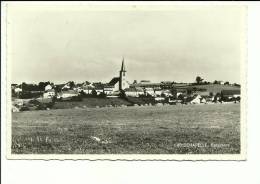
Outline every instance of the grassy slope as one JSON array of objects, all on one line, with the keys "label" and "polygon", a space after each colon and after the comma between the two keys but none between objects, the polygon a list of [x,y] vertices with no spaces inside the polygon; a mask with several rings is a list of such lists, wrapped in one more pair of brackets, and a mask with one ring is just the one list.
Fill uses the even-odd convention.
[{"label": "grassy slope", "polygon": [[219,93],[223,90],[229,90],[240,89],[239,87],[226,85],[214,84],[210,84],[206,85],[193,85],[188,87],[194,87],[202,89],[207,89],[207,91],[215,93]]},{"label": "grassy slope", "polygon": [[[195,153],[207,154],[214,153],[239,153],[240,147],[240,125],[239,123],[240,119],[239,104],[231,104],[227,105],[211,105],[167,106],[158,107],[154,106],[146,107],[140,107],[77,109],[70,109],[43,111],[37,111],[13,113],[12,132],[12,153],[68,153],[72,154],[83,153],[120,153],[125,154],[152,153],[150,154]],[[229,144],[229,147],[211,148],[213,147],[189,147],[176,147],[176,143],[212,143]],[[108,142],[104,143],[93,140],[90,136],[94,136]]]},{"label": "grassy slope", "polygon": [[64,109],[78,107],[84,107],[82,106],[89,107],[97,107],[95,106],[104,107],[110,105],[128,105],[132,104],[130,103],[125,100],[118,98],[84,98],[83,101],[77,102],[72,102],[66,101],[60,102],[56,102],[53,108],[56,109]]}]

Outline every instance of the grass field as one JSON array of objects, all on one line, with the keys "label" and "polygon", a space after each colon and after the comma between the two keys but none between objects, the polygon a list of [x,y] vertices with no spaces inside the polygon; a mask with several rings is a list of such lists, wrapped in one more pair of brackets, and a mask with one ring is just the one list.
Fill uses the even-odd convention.
[{"label": "grass field", "polygon": [[190,87],[193,88],[204,89],[209,92],[210,92],[214,93],[212,94],[221,93],[222,90],[239,90],[240,88],[241,87],[227,85],[213,84],[208,84],[204,85],[194,85],[181,87],[184,88]]},{"label": "grass field", "polygon": [[27,154],[31,153],[48,154],[52,153],[59,154],[92,154],[96,153],[101,154],[110,154],[114,153],[127,154],[198,154],[240,153],[240,108],[239,104],[214,104],[212,105],[192,105],[152,106],[108,108],[61,109],[45,111],[31,111],[12,113],[12,153],[19,154]]}]

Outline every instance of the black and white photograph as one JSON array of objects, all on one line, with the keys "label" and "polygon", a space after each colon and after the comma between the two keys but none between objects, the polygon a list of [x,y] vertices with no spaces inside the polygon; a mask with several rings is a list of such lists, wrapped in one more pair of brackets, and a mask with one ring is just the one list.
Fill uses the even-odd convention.
[{"label": "black and white photograph", "polygon": [[80,5],[76,6],[56,5],[29,5],[9,4],[6,11],[7,23],[6,31],[7,55],[7,101],[9,114],[7,124],[7,151],[9,159],[75,159],[176,160],[246,160],[246,138],[245,134],[246,122],[245,117],[247,96],[246,91],[246,6],[184,6],[118,6]]}]

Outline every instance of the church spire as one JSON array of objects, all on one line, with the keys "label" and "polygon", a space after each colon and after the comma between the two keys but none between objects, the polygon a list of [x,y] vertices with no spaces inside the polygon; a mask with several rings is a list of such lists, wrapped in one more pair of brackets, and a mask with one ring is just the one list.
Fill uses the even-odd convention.
[{"label": "church spire", "polygon": [[124,62],[124,57],[123,57],[121,69],[121,72],[126,72]]}]

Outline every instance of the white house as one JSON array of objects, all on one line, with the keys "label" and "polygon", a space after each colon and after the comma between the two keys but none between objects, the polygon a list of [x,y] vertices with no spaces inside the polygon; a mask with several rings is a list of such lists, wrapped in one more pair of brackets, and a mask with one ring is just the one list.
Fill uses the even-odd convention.
[{"label": "white house", "polygon": [[161,89],[155,89],[154,92],[156,96],[161,96],[163,92]]},{"label": "white house", "polygon": [[46,90],[43,94],[43,98],[51,98],[55,96],[55,90],[53,89],[48,89],[50,90]]},{"label": "white house", "polygon": [[147,87],[146,89],[145,87],[145,91],[144,89],[146,96],[148,94],[152,96],[155,96],[155,93],[153,88],[151,88]]},{"label": "white house", "polygon": [[167,97],[172,96],[172,94],[170,90],[163,90],[162,93],[163,94]]},{"label": "white house", "polygon": [[155,101],[164,101],[166,99],[163,97],[155,97]]},{"label": "white house", "polygon": [[63,91],[59,93],[58,92],[57,98],[69,98],[74,96],[78,96],[80,94],[76,91],[72,90],[66,90],[68,91]]},{"label": "white house", "polygon": [[70,89],[70,88],[69,84],[65,84],[62,88],[63,89]]},{"label": "white house", "polygon": [[139,87],[134,87],[136,88],[127,88],[123,91],[125,91],[125,95],[128,96],[135,97],[139,97],[140,95],[144,95],[144,90],[143,89]]},{"label": "white house", "polygon": [[190,101],[192,102],[189,103],[194,104],[206,103],[206,99],[200,96],[201,95],[196,95],[194,99]]},{"label": "white house", "polygon": [[90,86],[84,86],[83,85],[82,90],[85,94],[92,94],[92,91],[94,88]]},{"label": "white house", "polygon": [[22,89],[18,87],[17,87],[14,89],[15,93],[19,93],[22,92]]},{"label": "white house", "polygon": [[107,95],[112,95],[116,90],[115,86],[111,85],[105,85],[104,88],[104,93]]},{"label": "white house", "polygon": [[102,87],[96,87],[95,90],[97,94],[98,95],[99,95],[104,92],[104,88]]}]

